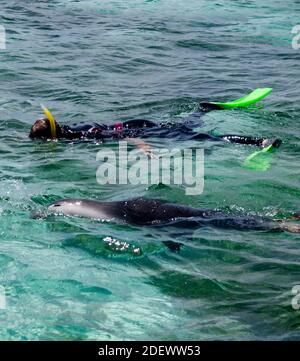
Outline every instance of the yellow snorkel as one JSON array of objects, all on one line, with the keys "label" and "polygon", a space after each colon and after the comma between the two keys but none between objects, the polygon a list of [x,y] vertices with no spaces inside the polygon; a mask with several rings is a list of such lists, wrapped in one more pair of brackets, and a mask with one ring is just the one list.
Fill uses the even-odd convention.
[{"label": "yellow snorkel", "polygon": [[41,107],[45,115],[49,121],[50,125],[51,135],[52,139],[56,139],[57,134],[56,129],[56,125],[54,117],[51,112],[50,112],[48,108],[47,108],[42,104],[41,103]]}]

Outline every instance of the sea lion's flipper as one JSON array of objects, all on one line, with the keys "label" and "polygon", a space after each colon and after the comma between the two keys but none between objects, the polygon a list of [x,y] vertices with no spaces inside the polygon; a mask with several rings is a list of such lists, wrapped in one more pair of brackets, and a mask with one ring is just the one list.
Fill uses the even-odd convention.
[{"label": "sea lion's flipper", "polygon": [[170,241],[164,241],[162,242],[166,247],[173,252],[179,252],[180,250],[183,245],[183,243],[173,241],[169,240]]}]

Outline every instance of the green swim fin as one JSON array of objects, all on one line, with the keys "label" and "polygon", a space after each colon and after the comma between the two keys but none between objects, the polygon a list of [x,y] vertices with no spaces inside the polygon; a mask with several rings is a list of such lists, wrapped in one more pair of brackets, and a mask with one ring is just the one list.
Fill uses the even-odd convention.
[{"label": "green swim fin", "polygon": [[270,160],[267,154],[272,152],[274,150],[274,146],[272,144],[268,146],[262,149],[263,150],[256,151],[247,157],[244,162],[244,166],[250,169],[258,171],[265,171],[269,169],[270,165]]},{"label": "green swim fin", "polygon": [[210,104],[213,104],[218,106],[222,108],[223,109],[230,109],[240,107],[247,107],[247,106],[255,103],[267,96],[272,90],[272,88],[259,88],[244,96],[236,100],[229,102],[210,102]]}]

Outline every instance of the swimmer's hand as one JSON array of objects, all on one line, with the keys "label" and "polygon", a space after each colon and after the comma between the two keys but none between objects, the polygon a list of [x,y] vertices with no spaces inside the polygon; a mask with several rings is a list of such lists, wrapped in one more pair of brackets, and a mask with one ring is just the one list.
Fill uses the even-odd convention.
[{"label": "swimmer's hand", "polygon": [[300,225],[295,223],[288,223],[284,222],[280,225],[280,229],[284,231],[286,231],[292,233],[300,233]]},{"label": "swimmer's hand", "polygon": [[136,138],[125,138],[124,140],[130,143],[136,145],[138,149],[142,150],[145,154],[151,158],[154,158],[154,155],[152,147],[148,144],[143,141],[143,140]]}]

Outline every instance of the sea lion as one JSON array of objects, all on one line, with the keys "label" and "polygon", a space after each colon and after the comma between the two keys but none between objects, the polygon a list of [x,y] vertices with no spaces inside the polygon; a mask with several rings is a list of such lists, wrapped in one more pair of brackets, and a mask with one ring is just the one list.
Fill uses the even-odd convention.
[{"label": "sea lion", "polygon": [[60,214],[86,217],[96,219],[122,221],[128,223],[143,225],[151,224],[161,222],[167,222],[177,218],[200,217],[206,217],[212,212],[170,203],[165,203],[159,200],[142,198],[130,199],[132,200],[106,202],[83,199],[63,199],[53,203],[48,207],[50,211]]},{"label": "sea lion", "polygon": [[279,221],[268,217],[228,214],[218,210],[203,209],[165,202],[155,199],[137,198],[135,199],[120,201],[110,201],[106,202],[83,199],[63,199],[49,205],[48,209],[52,212],[59,214],[75,216],[79,216],[109,221],[116,221],[139,225],[178,225],[186,227],[196,226],[196,227],[208,225],[220,228],[231,228],[243,230],[249,229],[262,230],[287,231],[295,233],[300,231],[300,226],[296,224],[292,224],[288,223],[284,220]]}]

